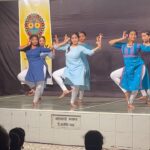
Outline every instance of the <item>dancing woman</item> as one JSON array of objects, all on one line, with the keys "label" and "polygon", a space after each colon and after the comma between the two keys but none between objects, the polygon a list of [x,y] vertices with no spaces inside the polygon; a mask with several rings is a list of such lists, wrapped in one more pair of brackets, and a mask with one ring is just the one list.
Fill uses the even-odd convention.
[{"label": "dancing woman", "polygon": [[[85,82],[85,86],[86,84],[85,90],[90,90],[90,68],[89,63],[87,57],[88,56],[84,54],[84,53],[82,53],[81,58],[84,64],[85,68],[85,77],[86,75]],[[92,46],[86,42],[87,36],[85,32],[84,31],[80,31],[79,34],[79,44],[84,47],[90,50],[92,50]],[[84,90],[80,90],[79,93],[79,103],[82,103],[83,101],[84,94]]]},{"label": "dancing woman", "polygon": [[[82,57],[82,54],[89,55],[91,56],[92,55],[98,50],[101,48],[101,42],[102,36],[100,35],[97,39],[97,43],[96,41],[97,47],[91,50],[88,49],[84,47],[79,44],[79,37],[78,33],[73,33],[71,36],[71,40],[70,38],[66,36],[64,41],[61,43],[54,45],[54,47],[56,50],[65,51],[66,53],[66,66],[63,71],[63,75],[65,80],[65,83],[71,86],[72,88],[71,102],[70,102],[72,107],[75,108],[76,108],[76,103],[77,97],[79,90],[84,90],[86,86],[85,77],[85,67],[81,57]],[[67,43],[70,41],[70,44]]]},{"label": "dancing woman", "polygon": [[[133,109],[134,109],[134,107],[133,102],[137,95],[138,91],[139,90],[143,89],[142,85],[142,81],[144,77],[145,73],[145,66],[143,61],[139,54],[139,52],[142,48],[142,46],[141,45],[136,43],[137,33],[135,30],[131,30],[133,31],[129,31],[128,34],[125,31],[123,34],[122,38],[114,39],[110,41],[109,40],[109,44],[117,48],[121,49],[123,55],[124,63],[124,67],[121,80],[120,83],[121,88],[125,89],[127,91],[131,92],[131,94],[128,101],[128,108]],[[128,38],[128,42],[126,43],[122,42],[127,38]]]},{"label": "dancing woman", "polygon": [[[129,92],[121,87],[120,84],[121,79],[124,68],[123,66],[122,68],[120,68],[112,72],[111,72],[110,76],[113,81],[118,85],[123,92],[125,96],[125,99],[128,101],[130,93],[129,95]],[[145,42],[147,45],[147,41],[149,44],[149,38],[147,34],[149,33],[147,32],[142,32],[141,36],[143,44],[145,45]],[[139,99],[138,97],[138,100],[146,100],[147,102],[147,96],[148,96],[145,90],[143,89],[144,90],[140,90],[140,91],[142,95]]]},{"label": "dancing woman", "polygon": [[[55,57],[55,53],[53,49],[52,53],[51,51],[42,53],[40,55],[43,60],[46,67],[47,72],[46,75],[47,73],[46,79],[46,83],[49,84],[49,82],[51,79],[51,72],[48,71],[48,66],[45,60],[45,58],[46,56],[52,59]],[[19,73],[18,76],[17,76],[20,82],[25,83],[25,78],[27,74],[28,70],[29,69],[25,69]],[[39,46],[42,47],[48,48],[48,45],[45,45],[46,41],[45,37],[44,36],[40,36],[42,37],[39,37]],[[30,39],[29,42],[27,45],[23,46],[21,46],[19,47],[20,51],[24,51],[24,52],[29,48],[31,44]],[[33,96],[35,91],[35,89],[33,88],[26,94],[29,96]]]},{"label": "dancing woman", "polygon": [[150,104],[150,49],[148,48],[150,45],[150,32],[146,31],[145,31],[141,33],[141,37],[143,42],[141,51],[140,52],[141,56],[144,61],[146,68],[146,78],[144,78],[144,82],[147,82],[143,85],[146,85],[145,88],[147,91],[148,98],[147,103]]},{"label": "dancing woman", "polygon": [[23,50],[26,54],[28,60],[29,66],[28,70],[27,71],[27,75],[26,73],[25,80],[23,82],[29,86],[32,90],[35,86],[35,92],[33,102],[33,106],[36,106],[38,103],[41,96],[42,96],[45,82],[46,72],[46,68],[44,64],[44,60],[41,58],[40,54],[42,53],[46,53],[50,52],[50,49],[42,47],[39,46],[39,39],[37,35],[31,35],[30,38],[30,42],[31,42],[29,46],[23,48],[19,48],[20,50],[24,49]]},{"label": "dancing woman", "polygon": [[[58,98],[63,98],[64,96],[70,92],[65,85],[63,79],[63,72],[64,68],[62,68],[53,72],[53,76],[56,81],[62,90],[63,92],[61,96]],[[85,77],[86,81],[85,81],[86,83],[86,89],[89,90],[90,88],[90,70],[89,63],[87,57],[87,55],[83,54],[82,53],[81,57],[85,67],[86,75],[85,73],[86,79]],[[92,50],[92,46],[87,43],[86,44],[86,39],[87,37],[85,32],[84,31],[80,31],[82,32],[79,32],[79,44],[91,50]],[[84,96],[84,90],[80,90],[79,93],[79,104],[81,104]],[[57,36],[55,36],[55,41],[58,43],[59,40]]]}]

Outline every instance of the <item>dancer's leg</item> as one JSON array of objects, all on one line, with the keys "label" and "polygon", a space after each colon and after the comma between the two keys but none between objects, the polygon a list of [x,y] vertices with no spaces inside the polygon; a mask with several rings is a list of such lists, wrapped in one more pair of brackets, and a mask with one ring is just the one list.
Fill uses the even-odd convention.
[{"label": "dancer's leg", "polygon": [[73,87],[72,90],[71,98],[71,102],[70,102],[72,107],[76,107],[75,100],[76,102],[79,90],[79,87]]},{"label": "dancer's leg", "polygon": [[63,81],[63,76],[65,68],[64,68],[57,70],[53,72],[53,77],[62,90],[63,92],[61,96],[58,98],[63,98],[65,95],[70,93],[70,92],[65,85]]},{"label": "dancer's leg", "polygon": [[44,86],[45,82],[46,81],[41,81],[37,82],[36,86],[35,93],[33,101],[34,105],[35,104],[39,101],[39,97],[40,98],[43,91]]},{"label": "dancer's leg", "polygon": [[25,84],[29,86],[31,90],[26,94],[30,96],[33,95],[34,95],[35,90],[34,92],[34,85],[35,87],[34,83],[26,81],[25,78],[27,74],[28,70],[29,69],[24,69],[26,70],[21,71],[18,75],[17,77],[19,81],[23,84]]},{"label": "dancer's leg", "polygon": [[[134,109],[132,108],[134,108],[133,103],[138,93],[138,91],[133,91],[130,96],[128,103],[128,108]],[[143,65],[142,72],[142,80],[144,77],[146,69],[145,65]]]},{"label": "dancer's leg", "polygon": [[138,91],[133,91],[130,96],[128,103],[128,108],[133,109],[134,109],[133,103],[138,93]]},{"label": "dancer's leg", "polygon": [[114,71],[110,74],[111,79],[116,83],[123,92],[125,94],[125,98],[128,102],[129,96],[129,92],[128,94],[127,90],[123,89],[120,85],[121,78],[123,71],[124,68],[123,67]]},{"label": "dancer's leg", "polygon": [[79,93],[79,102],[82,103],[84,95],[84,90],[80,90]]}]

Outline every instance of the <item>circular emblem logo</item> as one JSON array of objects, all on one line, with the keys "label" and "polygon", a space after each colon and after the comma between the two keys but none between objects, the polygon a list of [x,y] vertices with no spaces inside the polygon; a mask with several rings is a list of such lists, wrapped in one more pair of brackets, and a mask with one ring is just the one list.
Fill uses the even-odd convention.
[{"label": "circular emblem logo", "polygon": [[28,36],[29,34],[29,36],[33,34],[36,34],[40,36],[43,34],[45,27],[45,23],[43,19],[40,15],[36,13],[31,13],[33,14],[29,14],[26,19],[25,22],[24,27],[25,25],[25,30],[27,34]]}]

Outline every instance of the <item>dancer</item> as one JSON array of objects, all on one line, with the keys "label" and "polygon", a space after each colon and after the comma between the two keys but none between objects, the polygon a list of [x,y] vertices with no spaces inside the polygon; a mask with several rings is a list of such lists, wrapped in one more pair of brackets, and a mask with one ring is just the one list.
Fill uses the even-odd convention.
[{"label": "dancer", "polygon": [[[87,57],[88,56],[84,54],[84,53],[82,53],[81,58],[84,64],[85,69],[85,73],[86,79],[85,77],[86,81],[85,79],[86,90],[90,90],[90,68],[89,63]],[[92,46],[87,43],[86,42],[87,35],[86,34],[84,31],[80,31],[82,32],[79,32],[79,44],[84,47],[90,49],[88,50],[92,50]],[[80,90],[79,93],[79,101],[78,101],[80,105],[83,101],[84,94],[84,90]]]},{"label": "dancer", "polygon": [[147,103],[150,104],[150,51],[147,47],[148,46],[150,46],[150,32],[146,31],[145,31],[141,33],[141,37],[143,42],[143,45],[146,46],[146,47],[142,48],[140,52],[142,59],[143,59],[147,70],[146,75],[148,76],[145,81],[147,85],[146,86],[145,88],[147,89],[148,98]]},{"label": "dancer", "polygon": [[[128,107],[129,109],[133,109],[135,108],[133,104],[134,99],[135,99],[139,89],[140,91],[142,88],[142,79],[144,78],[145,72],[145,66],[143,61],[139,54],[139,52],[142,48],[140,44],[135,43],[135,41],[137,37],[137,32],[134,30],[130,31],[128,33],[124,32],[122,38],[116,39],[109,41],[109,44],[113,46],[122,50],[122,52],[124,60],[124,64],[125,66],[123,70],[122,77],[120,83],[121,88],[125,89],[126,91],[130,91],[131,93],[131,94],[128,101]],[[128,38],[128,42],[126,43],[121,43],[127,38]]]},{"label": "dancer", "polygon": [[[61,88],[63,92],[59,98],[62,98],[71,92],[71,90],[68,90],[63,81],[63,74],[64,68],[57,70],[53,72],[53,76],[56,81]],[[82,55],[82,60],[85,66],[86,76],[87,76],[86,79],[86,89],[89,90],[90,88],[90,69],[89,64],[87,59],[87,55],[83,54]],[[87,43],[86,42],[86,33],[84,31],[80,31],[82,32],[79,32],[79,44],[91,50],[92,50],[92,46]],[[79,104],[81,104],[84,96],[84,90],[80,90],[79,93]],[[59,40],[57,36],[55,36],[55,37],[55,41],[60,41]],[[56,42],[58,43],[60,42]]]},{"label": "dancer", "polygon": [[[98,50],[101,48],[101,41],[102,37],[101,35],[98,37],[96,42],[97,46],[97,47],[91,50],[88,49],[80,45],[79,44],[79,37],[78,33],[75,33],[71,35],[71,39],[67,36],[65,36],[65,40],[61,43],[54,45],[54,47],[56,50],[65,51],[66,53],[66,66],[63,71],[63,75],[65,80],[65,83],[71,86],[72,86],[71,104],[72,108],[76,108],[76,101],[79,90],[84,90],[86,86],[85,83],[85,69],[84,64],[81,57],[82,53],[83,53],[86,55],[92,55]],[[71,41],[69,45],[68,42],[70,41]]]},{"label": "dancer", "polygon": [[[44,63],[46,67],[47,72],[46,75],[47,75],[46,78],[46,84],[48,84],[52,82],[51,79],[52,81],[51,76],[51,72],[48,71],[48,66],[45,60],[45,58],[46,56],[52,59],[56,56],[55,55],[54,49],[52,53],[50,52],[44,52],[43,54],[43,51],[40,55],[41,57],[44,61]],[[28,71],[28,69],[29,68],[25,69],[19,73],[17,77],[19,78],[17,79],[23,83],[25,82],[25,77]],[[47,48],[48,46],[49,45],[45,45],[46,41],[45,37],[43,36],[42,35],[39,39],[39,46]],[[29,47],[31,43],[29,39],[29,43],[27,45],[23,46],[21,46],[19,47],[20,51],[26,51]],[[29,96],[33,96],[35,91],[35,88],[33,88],[26,94]]]},{"label": "dancer", "polygon": [[[128,101],[130,93],[126,90],[121,87],[120,84],[121,78],[124,68],[124,67],[121,68],[114,71],[110,74],[111,79],[118,85],[123,92],[125,96],[126,101]],[[145,90],[140,90],[140,91],[142,95],[143,96],[137,99],[140,100],[146,100],[147,102],[147,97],[148,99],[147,94]],[[145,35],[144,31],[141,36],[142,36],[143,45],[146,41],[146,44],[148,39],[150,39],[146,36]]]},{"label": "dancer", "polygon": [[28,72],[27,70],[27,75],[25,77],[24,83],[27,84],[32,90],[35,86],[35,92],[33,102],[33,106],[37,106],[38,103],[41,96],[42,96],[45,82],[46,72],[46,67],[45,67],[43,59],[42,60],[40,55],[43,51],[45,53],[50,52],[50,49],[41,47],[39,47],[39,39],[37,35],[32,35],[31,34],[30,39],[31,44],[25,48],[24,48],[25,50],[29,65]]},{"label": "dancer", "polygon": [[[45,53],[41,53],[40,55],[42,59],[43,57],[43,61],[44,60],[47,72],[46,75],[46,84],[52,84],[52,80],[51,67],[49,70],[49,67],[47,63],[46,62],[46,57],[49,57],[50,59],[54,59],[55,55],[55,50],[51,48],[53,52],[52,54],[51,52]],[[48,44],[47,46],[46,43],[46,38],[44,36],[40,36],[39,39],[39,45],[42,47],[49,48]]]}]

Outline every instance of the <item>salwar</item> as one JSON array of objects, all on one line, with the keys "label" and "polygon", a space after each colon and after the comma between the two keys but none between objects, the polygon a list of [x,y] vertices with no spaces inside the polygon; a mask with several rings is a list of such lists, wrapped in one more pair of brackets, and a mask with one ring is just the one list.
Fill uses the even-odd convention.
[{"label": "salwar", "polygon": [[121,77],[123,72],[124,67],[121,68],[114,71],[110,74],[111,79],[118,85],[121,90],[125,93],[128,91],[124,89],[120,86]]},{"label": "salwar", "polygon": [[44,90],[45,81],[40,81],[36,83],[36,87],[34,97],[33,102],[36,103],[42,95]]},{"label": "salwar", "polygon": [[[138,93],[138,90],[134,91],[132,91],[130,97],[128,101],[128,104],[133,104],[134,101]],[[146,70],[146,69],[145,65],[143,65],[142,72],[142,78],[143,80]]]},{"label": "salwar", "polygon": [[80,90],[79,93],[79,100],[83,100],[84,94],[84,90]]},{"label": "salwar", "polygon": [[[64,79],[63,81],[64,77],[63,76],[65,68],[62,68],[53,72],[53,77],[62,90],[63,91],[64,91],[68,90],[64,83]],[[79,93],[79,100],[82,100],[84,96],[84,90],[80,90]],[[73,86],[70,87],[73,88]]]},{"label": "salwar", "polygon": [[[28,71],[28,69],[27,69],[25,70],[24,70],[20,73],[19,73],[17,77],[18,77],[19,81],[21,81],[23,83],[28,85],[31,89],[35,87],[35,92],[33,102],[37,102],[42,95],[44,90],[45,82],[46,81],[38,81],[37,83],[26,81],[25,78]],[[46,77],[46,68],[44,65],[43,69],[44,73],[44,77]]]},{"label": "salwar", "polygon": [[79,87],[72,87],[71,100],[71,104],[74,104],[77,99],[77,98],[79,91]]},{"label": "salwar", "polygon": [[62,91],[66,91],[67,89],[67,88],[64,83],[63,79],[64,77],[63,76],[65,68],[61,68],[61,69],[54,71],[52,75],[53,75],[53,77],[62,90]]},{"label": "salwar", "polygon": [[[111,73],[110,76],[111,78],[121,90],[125,93],[128,91],[124,89],[120,86],[120,83],[123,71],[124,67],[121,68],[116,70]],[[147,94],[145,90],[140,90],[140,91],[142,95],[143,96],[147,96]]]},{"label": "salwar", "polygon": [[35,87],[35,84],[32,82],[26,81],[25,78],[28,71],[28,69],[26,69],[22,71],[18,74],[17,79],[18,77],[18,79],[22,84],[26,84],[27,85],[31,88]]}]

